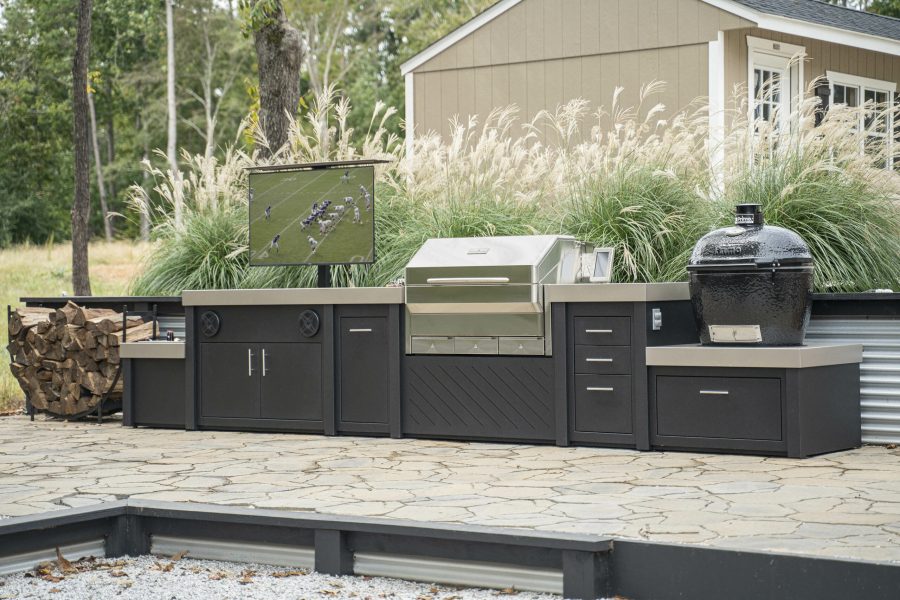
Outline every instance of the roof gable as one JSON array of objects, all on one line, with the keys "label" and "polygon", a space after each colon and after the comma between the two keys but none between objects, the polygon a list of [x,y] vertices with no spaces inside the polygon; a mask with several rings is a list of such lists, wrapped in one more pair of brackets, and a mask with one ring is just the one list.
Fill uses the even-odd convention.
[{"label": "roof gable", "polygon": [[900,19],[874,14],[823,2],[819,0],[732,0],[739,4],[764,13],[832,27],[900,41]]}]

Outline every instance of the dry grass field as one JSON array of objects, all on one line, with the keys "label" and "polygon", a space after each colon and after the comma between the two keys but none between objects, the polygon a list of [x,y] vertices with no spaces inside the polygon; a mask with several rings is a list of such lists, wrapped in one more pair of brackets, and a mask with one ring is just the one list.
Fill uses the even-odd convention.
[{"label": "dry grass field", "polygon": [[[7,305],[19,306],[19,298],[27,296],[58,296],[64,293],[71,295],[71,249],[68,243],[42,246],[24,245],[0,250],[0,306],[5,311]],[[129,283],[136,273],[140,262],[149,249],[149,245],[125,241],[118,241],[110,243],[100,242],[92,243],[89,252],[92,290],[94,295],[120,295],[125,293]],[[9,357],[6,350],[7,336],[7,321],[5,313],[0,321],[0,339],[2,343],[0,373],[0,413],[18,410],[23,407],[23,394],[8,368]]]}]

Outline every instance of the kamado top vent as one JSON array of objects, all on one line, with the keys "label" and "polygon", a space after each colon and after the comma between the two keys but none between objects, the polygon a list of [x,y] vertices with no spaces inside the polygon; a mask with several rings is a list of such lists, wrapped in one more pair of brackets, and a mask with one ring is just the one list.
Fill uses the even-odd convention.
[{"label": "kamado top vent", "polygon": [[691,297],[702,344],[801,345],[810,315],[814,265],[808,246],[798,234],[785,228],[765,225],[760,204],[743,204],[736,206],[735,226],[713,231],[701,238],[695,246],[687,269],[689,273]]}]

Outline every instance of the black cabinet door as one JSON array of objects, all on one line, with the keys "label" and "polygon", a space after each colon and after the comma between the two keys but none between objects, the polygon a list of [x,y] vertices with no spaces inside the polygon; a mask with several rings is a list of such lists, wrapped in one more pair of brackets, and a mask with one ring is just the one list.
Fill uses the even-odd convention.
[{"label": "black cabinet door", "polygon": [[260,411],[258,416],[265,419],[321,421],[323,417],[322,365],[321,344],[289,343],[260,344]]},{"label": "black cabinet door", "polygon": [[339,424],[388,424],[388,390],[389,352],[386,317],[340,317],[340,389]]},{"label": "black cabinet door", "polygon": [[257,418],[259,413],[259,383],[258,360],[259,349],[257,345],[241,343],[201,343],[201,415],[208,417],[233,418]]}]

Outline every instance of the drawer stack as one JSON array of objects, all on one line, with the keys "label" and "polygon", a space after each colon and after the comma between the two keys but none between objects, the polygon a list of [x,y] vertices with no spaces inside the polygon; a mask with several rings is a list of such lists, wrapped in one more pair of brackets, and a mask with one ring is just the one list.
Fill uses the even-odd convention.
[{"label": "drawer stack", "polygon": [[587,442],[614,441],[597,439],[608,434],[632,436],[634,432],[632,392],[632,318],[627,316],[575,316],[572,321],[574,329],[572,355],[574,359],[574,390],[571,440]]}]

